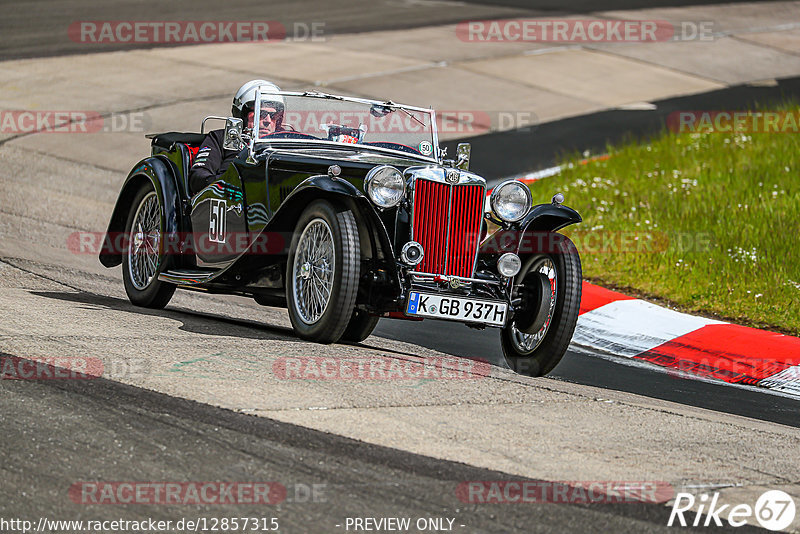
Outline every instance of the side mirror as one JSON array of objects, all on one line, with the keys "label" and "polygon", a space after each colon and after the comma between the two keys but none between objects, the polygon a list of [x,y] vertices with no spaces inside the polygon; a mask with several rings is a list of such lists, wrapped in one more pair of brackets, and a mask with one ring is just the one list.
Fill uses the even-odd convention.
[{"label": "side mirror", "polygon": [[245,147],[245,143],[243,139],[243,120],[230,117],[226,119],[223,147],[226,150],[240,151]]},{"label": "side mirror", "polygon": [[470,157],[471,151],[471,145],[468,143],[459,143],[457,146],[455,167],[461,170],[469,170]]}]

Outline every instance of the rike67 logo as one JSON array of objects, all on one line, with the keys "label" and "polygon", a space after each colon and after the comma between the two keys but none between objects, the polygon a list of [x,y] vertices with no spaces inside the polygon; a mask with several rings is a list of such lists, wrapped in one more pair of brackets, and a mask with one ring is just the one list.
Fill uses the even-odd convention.
[{"label": "rike67 logo", "polygon": [[732,527],[740,527],[748,523],[753,524],[757,523],[763,528],[773,531],[782,531],[791,525],[796,515],[796,506],[792,497],[783,491],[777,490],[769,490],[760,495],[754,506],[747,504],[723,504],[719,502],[721,496],[717,491],[709,498],[709,494],[702,494],[698,496],[688,493],[681,492],[676,495],[667,524],[669,526],[678,526],[707,527],[712,526],[723,527],[725,522]]}]

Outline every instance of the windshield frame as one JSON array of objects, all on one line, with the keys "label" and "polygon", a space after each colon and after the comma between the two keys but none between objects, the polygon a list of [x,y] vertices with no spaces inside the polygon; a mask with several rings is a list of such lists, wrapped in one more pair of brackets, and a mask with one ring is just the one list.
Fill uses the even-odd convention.
[{"label": "windshield frame", "polygon": [[[370,150],[441,164],[443,155],[439,143],[435,109],[399,104],[389,101],[383,101],[354,97],[335,95],[327,93],[312,91],[276,91],[269,86],[260,86],[257,90],[251,141],[254,150],[256,144],[261,145],[265,144],[270,146],[284,144],[302,144],[330,146],[345,148],[352,150],[356,148],[363,150]],[[372,106],[376,105],[414,112],[422,113],[430,115],[430,130],[432,137],[433,153],[429,156],[404,151],[358,143],[347,143],[322,139],[268,139],[259,137],[260,117],[262,94],[283,96],[315,98],[351,102]]]}]

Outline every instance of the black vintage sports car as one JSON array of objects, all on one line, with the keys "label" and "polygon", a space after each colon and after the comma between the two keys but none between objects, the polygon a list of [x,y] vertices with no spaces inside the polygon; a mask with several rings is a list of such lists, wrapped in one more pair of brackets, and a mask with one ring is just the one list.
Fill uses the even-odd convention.
[{"label": "black vintage sports car", "polygon": [[[364,340],[382,316],[406,319],[436,318],[457,321],[474,328],[501,327],[502,348],[510,367],[523,374],[544,375],[554,368],[567,349],[577,321],[581,291],[581,264],[574,244],[557,230],[582,220],[557,193],[549,203],[532,206],[530,188],[514,179],[495,186],[487,200],[486,180],[468,171],[469,145],[461,144],[453,161],[439,148],[434,110],[313,92],[275,92],[263,86],[257,96],[255,127],[246,131],[239,119],[226,119],[225,147],[241,151],[220,179],[191,196],[188,187],[189,168],[204,135],[174,132],[152,135],[152,155],[137,163],[125,181],[112,214],[100,260],[107,268],[122,264],[125,289],[133,304],[153,308],[164,308],[177,288],[251,296],[262,305],[286,307],[298,336],[322,343]],[[268,133],[258,130],[260,101],[279,97],[285,101],[281,129]]]}]

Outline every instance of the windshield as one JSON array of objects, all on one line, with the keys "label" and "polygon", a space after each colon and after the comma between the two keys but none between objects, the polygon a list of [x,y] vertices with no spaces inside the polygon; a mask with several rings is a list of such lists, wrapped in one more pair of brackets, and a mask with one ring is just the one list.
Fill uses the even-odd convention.
[{"label": "windshield", "polygon": [[413,155],[436,161],[437,138],[434,124],[434,114],[432,110],[363,99],[335,96],[317,93],[270,92],[259,91],[253,122],[256,142],[260,143],[284,140],[295,140],[341,144],[354,144]]}]

